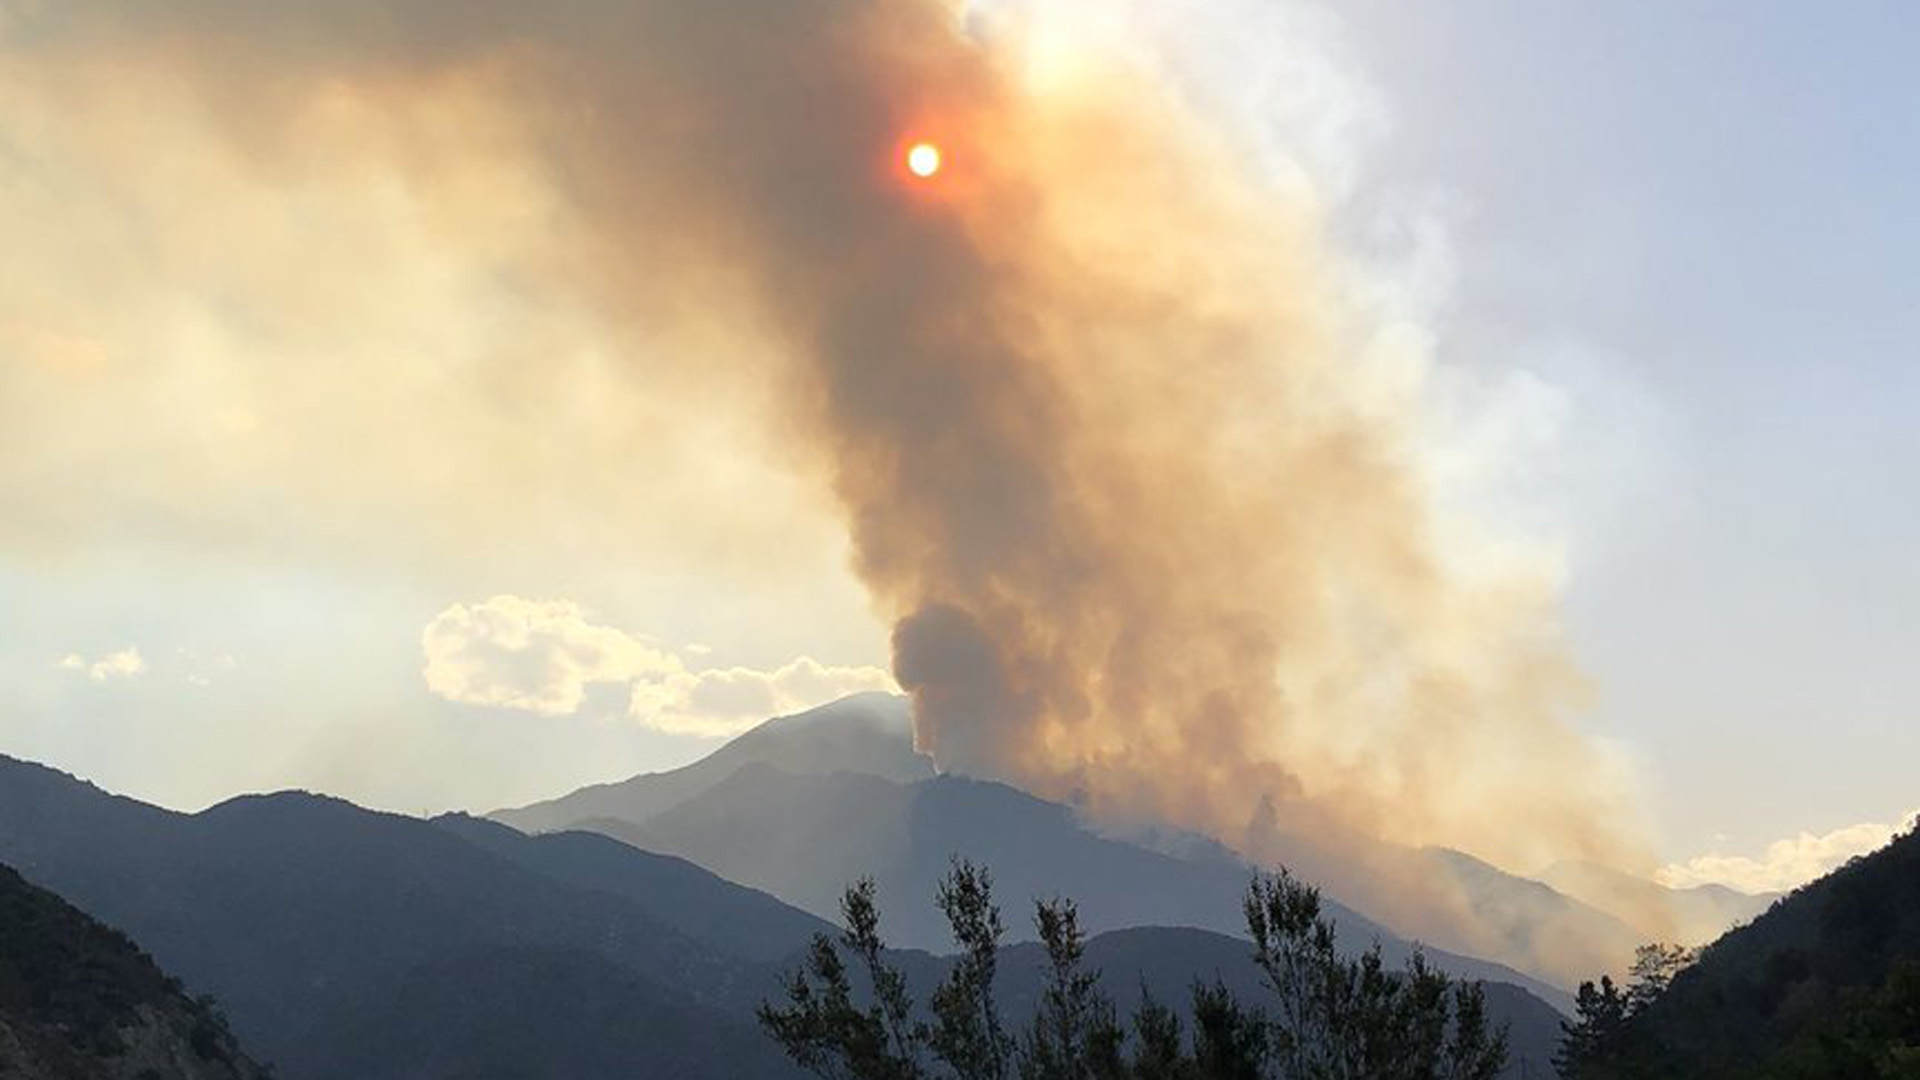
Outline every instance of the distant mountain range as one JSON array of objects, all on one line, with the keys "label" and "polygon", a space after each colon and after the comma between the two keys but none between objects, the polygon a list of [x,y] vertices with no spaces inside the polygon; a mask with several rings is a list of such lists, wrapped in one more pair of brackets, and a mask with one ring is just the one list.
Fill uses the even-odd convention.
[{"label": "distant mountain range", "polygon": [[[619,857],[610,868],[591,849],[556,876],[534,866],[575,840],[525,840],[538,854],[471,842],[471,820],[440,824],[360,809],[337,800],[296,793],[238,798],[195,815],[176,814],[104,792],[52,770],[0,757],[0,861],[129,934],[195,991],[216,995],[245,1046],[274,1065],[283,1080],[477,1078],[708,1077],[786,1077],[792,1070],[751,1020],[750,1004],[770,989],[770,937],[785,933],[796,943],[818,925],[805,915],[676,860],[653,857],[604,841]],[[716,912],[754,925],[734,938],[712,933]],[[565,875],[605,876],[608,889],[569,883]]]},{"label": "distant mountain range", "polygon": [[[645,849],[678,854],[729,879],[759,888],[824,918],[833,916],[843,887],[860,876],[873,876],[894,915],[886,930],[902,946],[936,951],[946,945],[946,927],[933,903],[934,888],[953,856],[990,866],[1007,907],[1027,912],[1035,899],[1059,895],[1076,898],[1090,932],[1142,926],[1197,927],[1235,935],[1243,930],[1240,899],[1254,870],[1222,847],[1190,843],[1180,856],[1101,836],[1084,825],[1070,808],[1038,799],[1005,785],[935,774],[931,761],[914,751],[905,700],[888,694],[862,694],[793,716],[771,720],[690,766],[582,790],[562,798],[490,816],[523,829],[566,828],[599,832]],[[1561,989],[1496,964],[1436,951],[1434,958],[1457,975],[1518,983],[1559,1005],[1567,1000]],[[1352,949],[1379,937],[1391,962],[1402,960],[1412,946],[1373,921],[1336,902],[1331,910]],[[1014,920],[1015,935],[1031,936],[1023,920]]]},{"label": "distant mountain range", "polygon": [[[131,935],[193,991],[216,996],[243,1044],[287,1080],[503,1080],[620,1077],[790,1077],[796,1073],[752,1022],[752,1006],[776,992],[776,976],[825,921],[685,861],[584,832],[528,836],[498,823],[457,815],[430,821],[364,810],[335,799],[297,793],[240,797],[197,814],[178,814],[110,794],[45,767],[0,757],[0,861]],[[1245,869],[1183,861],[1081,833],[1061,810],[1000,786],[948,779],[916,784],[839,772],[811,778],[865,797],[868,782],[911,795],[929,824],[979,811],[986,826],[1041,830],[1042,847],[1078,859],[1083,883],[1120,889],[1157,877],[1159,911],[1198,905],[1217,888],[1231,921]],[[1105,933],[1089,943],[1089,958],[1125,1009],[1144,980],[1163,1001],[1181,1002],[1192,978],[1218,976],[1252,993],[1254,975],[1245,941],[1205,930],[1146,926]],[[883,896],[887,933],[928,925],[931,882],[946,866],[936,847],[972,835],[959,825],[953,835],[921,831],[928,855],[890,870],[900,876]],[[1517,984],[1488,987],[1496,1018],[1513,1025],[1517,1069],[1538,1068],[1557,1036],[1558,1013]],[[1024,927],[1023,897],[1042,880],[1016,847],[974,851],[983,858],[1007,857],[1000,892],[1010,926]],[[1006,950],[1002,984],[1008,1011],[1017,1015],[1039,991],[1038,950],[1016,944]],[[923,998],[947,962],[923,951],[896,954]],[[728,781],[795,777],[754,762]],[[1207,889],[1189,891],[1174,879],[1190,873],[1209,875]],[[1088,910],[1125,911],[1090,891],[1081,893]],[[1350,935],[1368,931],[1357,915],[1337,911]],[[865,813],[878,823],[898,807],[876,802]]]},{"label": "distant mountain range", "polygon": [[1673,940],[1686,945],[1702,945],[1765,911],[1781,895],[1776,893],[1750,894],[1715,884],[1675,889],[1601,865],[1581,862],[1560,862],[1541,873],[1541,880],[1562,894],[1601,910],[1612,912],[1631,923],[1644,941]]},{"label": "distant mountain range", "polygon": [[[1008,895],[1021,901],[1055,893],[1076,896],[1095,930],[1147,925],[1192,926],[1238,933],[1238,896],[1252,870],[1219,844],[1180,834],[1104,836],[1066,807],[1041,801],[1007,786],[936,775],[932,761],[914,751],[906,699],[865,693],[794,716],[772,719],[692,765],[590,788],[523,808],[495,811],[490,817],[526,831],[578,829],[603,833],[643,848],[675,854],[821,916],[831,916],[841,887],[855,876],[870,875],[914,912],[893,930],[903,944],[936,949],[945,937],[926,900],[946,860],[955,852],[994,866]],[[1337,914],[1354,946],[1378,935],[1392,954],[1416,937],[1445,951],[1436,957],[1457,974],[1522,982],[1561,1006],[1571,982],[1603,963],[1624,963],[1636,944],[1658,939],[1706,940],[1768,902],[1723,889],[1678,892],[1599,867],[1565,865],[1552,883],[1524,879],[1454,850],[1371,848],[1365,851],[1327,851],[1302,844],[1294,867],[1346,902]],[[1404,872],[1411,869],[1445,902],[1408,900]]]},{"label": "distant mountain range", "polygon": [[[1234,935],[1245,930],[1240,901],[1254,872],[1238,860],[1178,858],[1091,834],[1067,810],[999,784],[943,776],[908,785],[854,773],[798,777],[758,763],[743,766],[725,781],[634,829],[606,818],[580,824],[666,852],[683,855],[730,879],[761,888],[808,911],[830,916],[845,885],[860,876],[874,877],[887,908],[890,939],[906,947],[937,950],[947,943],[947,930],[933,896],[953,856],[990,866],[1015,939],[1033,936],[1027,921],[1035,899],[1061,895],[1075,899],[1090,933],[1142,926],[1194,927]],[[1328,902],[1347,945],[1356,951],[1378,938],[1390,964],[1404,960],[1412,946],[1350,908]],[[1506,967],[1430,949],[1440,967],[1465,977],[1516,983],[1551,1001],[1565,998],[1557,989]]]},{"label": "distant mountain range", "polygon": [[191,999],[125,936],[97,922],[48,891],[32,885],[8,867],[0,866],[0,1080],[266,1080],[266,1074],[241,1052],[219,1015],[209,1006]]}]

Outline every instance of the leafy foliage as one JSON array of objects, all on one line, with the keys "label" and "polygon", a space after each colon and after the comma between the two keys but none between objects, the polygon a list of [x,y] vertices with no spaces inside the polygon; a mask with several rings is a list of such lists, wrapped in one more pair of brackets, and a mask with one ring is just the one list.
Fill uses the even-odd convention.
[{"label": "leafy foliage", "polygon": [[960,955],[947,977],[933,993],[930,1005],[936,1021],[925,1037],[936,1055],[962,1080],[1002,1080],[1007,1074],[1013,1046],[1001,1023],[993,995],[999,943],[1004,931],[998,908],[991,900],[991,878],[985,869],[957,858],[938,892],[937,903],[950,924]]},{"label": "leafy foliage", "polygon": [[1248,892],[1246,913],[1256,959],[1279,1006],[1271,1043],[1279,1076],[1331,1080],[1423,1080],[1430,1077],[1475,1080],[1496,1076],[1506,1060],[1505,1035],[1489,1031],[1483,992],[1477,984],[1454,986],[1417,952],[1397,978],[1385,970],[1377,943],[1355,960],[1344,960],[1336,950],[1333,924],[1321,914],[1319,891],[1294,880],[1283,869],[1277,876],[1256,880]]},{"label": "leafy foliage", "polygon": [[1079,927],[1077,907],[1070,900],[1054,899],[1036,904],[1035,924],[1047,954],[1047,983],[1039,1006],[1020,1043],[1020,1080],[1108,1080],[1128,1075],[1123,1056],[1125,1033],[1119,1022],[1113,1005],[1097,990],[1098,973],[1084,969],[1085,938]]},{"label": "leafy foliage", "polygon": [[1920,825],[1892,843],[1777,902],[1769,912],[1694,955],[1669,945],[1640,948],[1625,991],[1605,978],[1579,988],[1577,1021],[1569,1026],[1556,1066],[1566,1080],[1753,1078],[1757,1080],[1920,1080]]},{"label": "leafy foliage", "polygon": [[1620,1054],[1621,1033],[1628,1015],[1628,1001],[1609,976],[1603,976],[1597,984],[1590,981],[1581,983],[1576,996],[1576,1021],[1563,1025],[1565,1040],[1554,1060],[1554,1066],[1564,1080],[1575,1080],[1579,1077],[1603,1074],[1606,1068],[1615,1065]]},{"label": "leafy foliage", "polygon": [[[804,965],[784,979],[784,1004],[762,1003],[760,1023],[796,1063],[829,1080],[912,1080],[937,1075],[973,1080],[1116,1080],[1493,1080],[1507,1061],[1506,1032],[1492,1030],[1479,984],[1456,984],[1416,954],[1404,972],[1387,972],[1377,946],[1355,959],[1337,952],[1333,923],[1322,914],[1318,892],[1285,873],[1254,879],[1243,907],[1268,996],[1264,1005],[1244,1003],[1221,981],[1192,983],[1189,1033],[1180,1015],[1145,991],[1129,1025],[1123,1025],[1084,962],[1085,942],[1074,903],[1056,898],[1036,903],[1035,926],[1046,952],[1047,978],[1034,1013],[1015,1040],[1006,1034],[994,994],[995,956],[1003,930],[986,870],[956,859],[937,893],[960,954],[928,1002],[933,1021],[908,1024],[911,1007],[902,977],[885,961],[872,882],[863,880],[847,890],[842,908],[846,928],[838,942],[818,935]],[[858,959],[864,971],[864,995],[856,987],[841,950]]]}]

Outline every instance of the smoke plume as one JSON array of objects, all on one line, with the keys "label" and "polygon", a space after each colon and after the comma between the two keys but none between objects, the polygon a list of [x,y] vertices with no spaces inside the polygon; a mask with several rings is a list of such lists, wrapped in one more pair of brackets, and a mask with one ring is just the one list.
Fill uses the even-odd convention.
[{"label": "smoke plume", "polygon": [[[981,11],[935,0],[570,0],[341,0],[312,4],[174,0],[0,6],[9,52],[52,73],[74,62],[131,86],[188,84],[212,128],[270,185],[379,158],[431,192],[462,171],[506,162],[539,191],[540,239],[499,250],[450,203],[443,242],[550,285],[630,344],[673,325],[709,347],[669,356],[635,346],[635,364],[733,368],[772,388],[779,445],[845,517],[857,573],[893,629],[894,675],[913,697],[917,740],[947,770],[1008,780],[1109,822],[1164,822],[1208,833],[1256,858],[1302,861],[1402,926],[1558,971],[1592,961],[1571,942],[1513,941],[1510,926],[1482,927],[1416,849],[1445,844],[1521,870],[1561,857],[1625,864],[1639,860],[1612,765],[1566,723],[1582,692],[1557,628],[1553,585],[1530,567],[1455,558],[1419,460],[1419,372],[1373,325],[1310,188],[1276,182],[1143,51],[1062,48],[1017,4]],[[923,181],[902,168],[903,147],[921,138],[941,145],[947,167]],[[359,118],[352,138],[311,138],[343,106]]]}]

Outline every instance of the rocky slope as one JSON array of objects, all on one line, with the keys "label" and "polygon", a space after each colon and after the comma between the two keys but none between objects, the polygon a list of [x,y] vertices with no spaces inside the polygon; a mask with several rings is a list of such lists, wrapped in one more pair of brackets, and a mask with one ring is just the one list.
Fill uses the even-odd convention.
[{"label": "rocky slope", "polygon": [[267,1074],[243,1054],[211,1004],[193,1000],[128,938],[94,920],[52,893],[28,883],[9,867],[0,866],[0,1078],[7,1080],[264,1080]]}]

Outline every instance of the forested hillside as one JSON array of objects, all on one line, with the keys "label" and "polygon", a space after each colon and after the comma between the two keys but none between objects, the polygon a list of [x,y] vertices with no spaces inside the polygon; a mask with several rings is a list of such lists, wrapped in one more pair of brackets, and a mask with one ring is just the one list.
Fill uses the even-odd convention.
[{"label": "forested hillside", "polygon": [[[53,770],[0,757],[0,859],[130,933],[194,989],[219,996],[246,1045],[273,1062],[285,1080],[472,1080],[476,1077],[569,1080],[603,1077],[787,1077],[799,1072],[753,1026],[754,1007],[781,990],[777,976],[826,924],[765,894],[736,885],[682,859],[644,852],[602,836],[565,833],[530,837],[497,824],[454,815],[434,822],[368,811],[334,799],[295,793],[237,798],[197,814],[178,814],[113,795]],[[1195,977],[1248,987],[1255,977],[1248,941],[1195,930],[1140,927],[1088,940],[1087,962],[1104,972],[1104,990],[1130,1010],[1144,987],[1178,1005]],[[1514,1063],[1541,1062],[1557,1021],[1548,1006],[1515,986],[1487,986],[1490,1020],[1513,1026]],[[1003,987],[1010,1008],[1024,1009],[1039,995],[1045,969],[1032,946],[1009,946]],[[943,979],[954,961],[919,952],[894,957],[921,993]],[[912,897],[884,894],[901,911]]]},{"label": "forested hillside", "polygon": [[7,1080],[256,1080],[267,1075],[242,1053],[212,1003],[193,1000],[127,937],[93,920],[53,894],[28,883],[10,868],[0,865],[0,1078]]},{"label": "forested hillside", "polygon": [[1566,1073],[1581,1080],[1624,1078],[1758,1078],[1772,1080],[1905,1080],[1920,1077],[1920,827],[1788,896],[1750,924],[1709,945],[1666,986],[1638,984],[1620,992],[1610,982],[1582,991],[1582,1022]]}]

